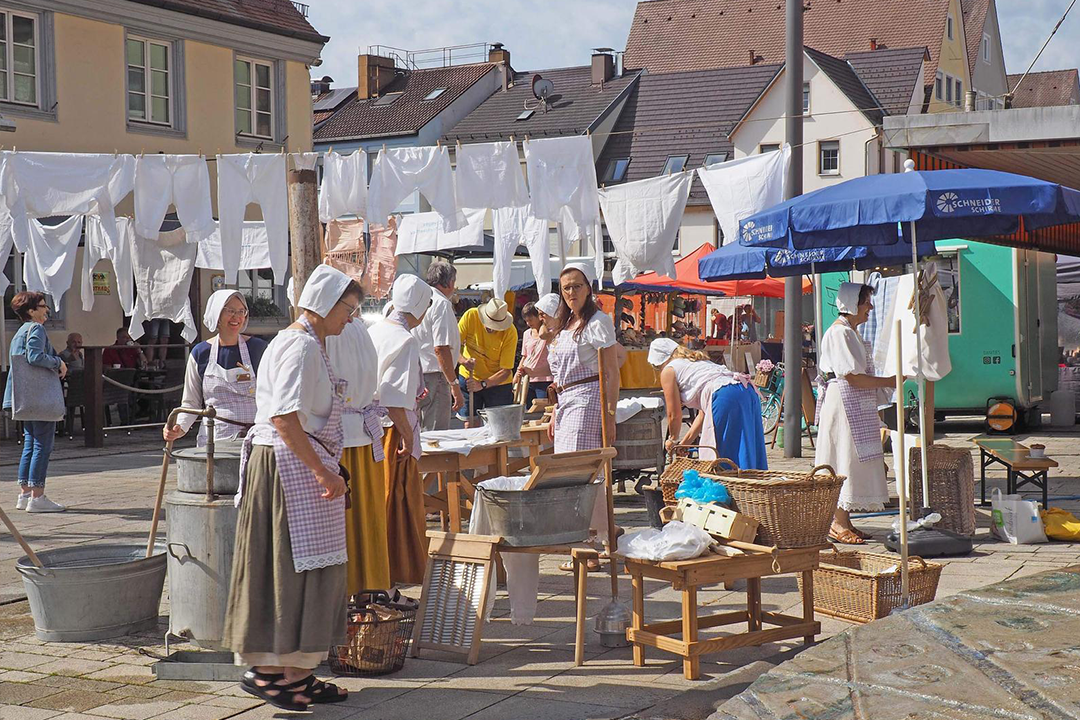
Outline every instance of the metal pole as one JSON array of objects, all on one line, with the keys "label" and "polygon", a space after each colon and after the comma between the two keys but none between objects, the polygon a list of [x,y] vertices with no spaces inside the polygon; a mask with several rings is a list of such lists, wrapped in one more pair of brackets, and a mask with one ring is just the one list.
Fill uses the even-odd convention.
[{"label": "metal pole", "polygon": [[[802,194],[803,151],[803,106],[802,102],[803,72],[803,0],[786,0],[786,56],[785,73],[787,85],[787,106],[785,120],[786,141],[791,150],[791,159],[785,185],[785,197],[789,199]],[[784,453],[787,458],[802,457],[801,425],[803,416],[802,407],[802,337],[801,324],[802,276],[786,277],[784,308],[785,313],[783,354],[785,366],[784,412]]]}]

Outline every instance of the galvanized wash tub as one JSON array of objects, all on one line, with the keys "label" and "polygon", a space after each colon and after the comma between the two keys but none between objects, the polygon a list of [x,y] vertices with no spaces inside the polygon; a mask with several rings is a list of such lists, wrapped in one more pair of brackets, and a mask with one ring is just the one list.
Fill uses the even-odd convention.
[{"label": "galvanized wash tub", "polygon": [[93,641],[155,628],[166,572],[165,546],[159,546],[150,558],[145,557],[145,544],[80,546],[47,551],[38,554],[45,568],[38,568],[26,557],[19,558],[16,568],[22,576],[35,624],[36,637],[46,641]]},{"label": "galvanized wash tub", "polygon": [[582,485],[536,489],[527,491],[476,489],[483,497],[490,523],[488,534],[502,536],[505,543],[512,546],[538,546],[580,542],[588,539],[593,506],[604,487],[604,483],[592,483]]},{"label": "galvanized wash tub", "polygon": [[[213,495],[234,495],[238,489],[241,442],[219,441],[215,443],[214,454]],[[172,453],[177,465],[177,488],[180,492],[205,494],[207,490],[206,447],[177,450]]]}]

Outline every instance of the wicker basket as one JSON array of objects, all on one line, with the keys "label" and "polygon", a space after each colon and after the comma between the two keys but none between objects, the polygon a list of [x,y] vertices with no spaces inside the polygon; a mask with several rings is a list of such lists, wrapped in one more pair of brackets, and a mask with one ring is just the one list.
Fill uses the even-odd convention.
[{"label": "wicker basket", "polygon": [[[899,556],[858,551],[842,553],[834,550],[820,554],[820,566],[813,571],[814,609],[819,613],[859,623],[866,623],[888,616],[892,610],[902,605],[902,583]],[[912,606],[930,602],[934,599],[943,565],[925,561],[921,558],[912,556],[908,558],[909,578],[909,598]],[[800,592],[802,583],[800,574],[799,579]]]},{"label": "wicker basket", "polygon": [[677,504],[675,494],[682,480],[684,471],[693,469],[704,475],[713,472],[716,465],[722,462],[730,464],[729,460],[702,460],[686,456],[691,452],[705,448],[705,446],[685,445],[676,445],[673,450],[673,456],[660,477],[660,487],[666,505],[673,506]]},{"label": "wicker basket", "polygon": [[[935,444],[927,448],[928,462],[928,482],[930,501],[928,506],[942,515],[942,520],[936,527],[967,536],[974,536],[976,527],[974,504],[975,481],[972,455],[970,450]],[[921,469],[921,448],[911,447],[909,457],[911,498],[915,508],[923,507]]]},{"label": "wicker basket", "polygon": [[757,520],[760,524],[758,543],[783,548],[809,547],[828,544],[828,534],[844,479],[828,466],[817,466],[810,472],[742,470],[729,460],[718,460],[709,476],[723,483],[732,497],[734,509]]},{"label": "wicker basket", "polygon": [[767,388],[771,382],[773,373],[776,368],[767,372],[762,372],[761,370],[757,370],[753,379],[753,384],[759,388]]},{"label": "wicker basket", "polygon": [[419,604],[416,600],[403,597],[398,601],[392,602],[385,590],[372,593],[364,593],[358,602],[349,606],[347,628],[346,644],[333,646],[329,650],[328,662],[331,670],[335,675],[357,677],[383,675],[398,671],[403,667],[412,636],[415,617]]}]

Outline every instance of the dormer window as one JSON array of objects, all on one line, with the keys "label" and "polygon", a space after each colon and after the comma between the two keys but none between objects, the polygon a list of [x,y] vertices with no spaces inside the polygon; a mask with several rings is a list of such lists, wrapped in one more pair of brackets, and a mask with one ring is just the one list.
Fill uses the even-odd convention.
[{"label": "dormer window", "polygon": [[433,90],[426,95],[423,99],[423,101],[431,101],[436,99],[446,92],[448,88],[446,87],[440,87]]}]

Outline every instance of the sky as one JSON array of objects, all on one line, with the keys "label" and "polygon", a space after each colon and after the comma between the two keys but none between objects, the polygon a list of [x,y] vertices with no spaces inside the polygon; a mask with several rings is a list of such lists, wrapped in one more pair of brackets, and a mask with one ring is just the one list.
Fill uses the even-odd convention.
[{"label": "sky", "polygon": [[[623,49],[636,4],[635,0],[546,0],[526,2],[519,0],[469,0],[455,4],[444,0],[306,0],[310,5],[310,21],[321,32],[332,37],[323,52],[323,66],[311,69],[313,76],[331,75],[337,86],[355,86],[357,54],[374,44],[414,50],[480,43],[502,42],[511,53],[511,63],[517,70],[536,70],[588,64],[593,47]],[[1007,72],[1016,73],[1024,71],[1071,0],[996,0]],[[1033,69],[1080,68],[1080,6],[1074,8]],[[863,2],[881,2],[886,0],[859,0]]]}]

